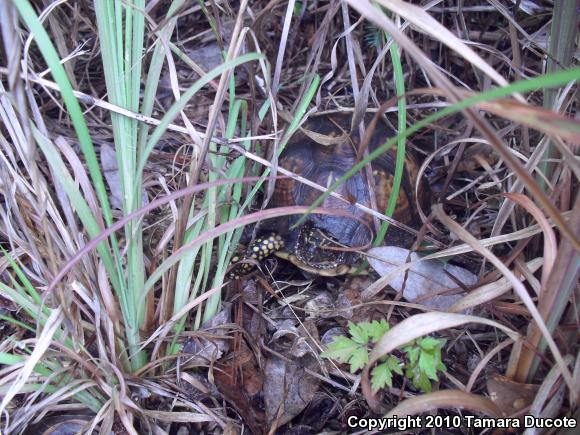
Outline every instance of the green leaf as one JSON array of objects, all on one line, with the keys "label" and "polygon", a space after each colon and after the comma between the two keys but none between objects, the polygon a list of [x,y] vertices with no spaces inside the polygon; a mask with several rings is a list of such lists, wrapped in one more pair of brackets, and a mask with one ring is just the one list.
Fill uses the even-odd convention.
[{"label": "green leaf", "polygon": [[369,361],[368,354],[368,350],[364,347],[359,347],[353,352],[349,362],[351,365],[350,372],[353,373],[363,368]]},{"label": "green leaf", "polygon": [[299,17],[301,12],[302,6],[302,2],[298,1],[297,1],[294,6],[293,13],[295,17]]},{"label": "green leaf", "polygon": [[339,336],[334,338],[334,341],[328,345],[328,351],[322,352],[321,357],[335,359],[343,363],[347,363],[353,354],[360,346],[352,340],[344,336]]},{"label": "green leaf", "polygon": [[413,378],[413,382],[414,386],[418,388],[422,391],[426,393],[430,393],[432,391],[432,387],[431,383],[425,374],[423,373],[417,372],[419,373],[415,373],[415,377]]},{"label": "green leaf", "polygon": [[375,392],[387,386],[392,387],[392,371],[388,363],[385,362],[378,365],[372,370],[371,375],[371,385],[373,392]]},{"label": "green leaf", "polygon": [[384,318],[379,321],[375,320],[370,323],[369,334],[372,342],[374,343],[378,342],[383,335],[390,329],[390,325],[388,323]]},{"label": "green leaf", "polygon": [[358,324],[353,323],[349,321],[349,332],[354,341],[362,345],[368,345],[370,324],[367,322],[362,322]]},{"label": "green leaf", "polygon": [[405,348],[404,349],[404,350],[407,355],[409,361],[409,365],[413,366],[417,364],[419,357],[420,352],[420,348],[415,346],[409,346]]},{"label": "green leaf", "polygon": [[403,372],[400,361],[397,357],[391,356],[386,360],[386,364],[389,366],[390,370],[400,375],[403,375]]},{"label": "green leaf", "polygon": [[432,337],[425,337],[418,341],[419,346],[423,349],[426,350],[434,350],[440,344],[440,340],[438,340]]},{"label": "green leaf", "polygon": [[419,370],[425,374],[429,378],[433,380],[437,380],[436,370],[437,364],[434,355],[428,352],[423,351],[420,355],[418,365]]}]

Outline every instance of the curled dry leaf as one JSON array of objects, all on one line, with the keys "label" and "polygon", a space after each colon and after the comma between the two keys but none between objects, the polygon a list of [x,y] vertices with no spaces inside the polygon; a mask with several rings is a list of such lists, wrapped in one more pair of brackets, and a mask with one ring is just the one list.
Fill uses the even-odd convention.
[{"label": "curled dry leaf", "polygon": [[[403,298],[410,302],[423,304],[433,309],[445,311],[462,299],[464,294],[441,294],[449,290],[458,288],[457,280],[465,286],[473,286],[477,281],[477,277],[470,272],[460,267],[433,260],[423,260],[416,254],[407,249],[391,246],[370,249],[368,261],[380,276],[394,275],[388,284],[400,293],[404,284]],[[401,266],[405,264],[409,256],[412,264],[408,271],[407,278],[405,282],[405,271]],[[449,275],[453,276],[456,281],[452,280]]]},{"label": "curled dry leaf", "polygon": [[[267,360],[265,367],[265,382],[264,395],[267,419],[270,426],[279,427],[287,423],[304,410],[314,396],[320,384],[320,380],[304,372],[304,368],[293,362],[289,362],[277,357],[272,357]],[[311,356],[305,359],[301,358],[300,360],[306,362],[308,368],[315,368],[317,363],[314,357]]]},{"label": "curled dry leaf", "polygon": [[219,362],[215,364],[213,372],[214,381],[217,388],[221,394],[237,411],[251,431],[255,435],[259,435],[267,433],[264,428],[265,416],[262,407],[258,405],[257,397],[262,389],[264,384],[263,374],[259,366],[256,356],[242,340],[241,345],[232,357],[224,358],[225,362]]},{"label": "curled dry leaf", "polygon": [[217,326],[229,323],[231,322],[231,304],[225,304],[224,308],[205,324],[203,325],[202,330],[208,330],[213,337],[212,338],[196,337],[189,339],[184,343],[182,351],[189,356],[196,362],[200,364],[204,364],[220,359],[224,352],[228,352],[230,340],[225,337],[227,329],[216,329]]},{"label": "curled dry leaf", "polygon": [[504,376],[496,375],[487,380],[487,389],[491,400],[507,415],[512,415],[531,405],[537,392],[539,387],[536,385],[520,383],[514,381]]},{"label": "curled dry leaf", "polygon": [[272,430],[286,424],[303,411],[313,398],[319,387],[320,379],[306,373],[306,369],[317,372],[318,364],[317,356],[304,335],[304,330],[296,328],[296,332],[300,331],[301,336],[291,336],[286,335],[285,339],[293,338],[292,345],[284,350],[279,351],[288,357],[284,358],[273,355],[267,359],[264,369],[264,398],[267,420]]}]

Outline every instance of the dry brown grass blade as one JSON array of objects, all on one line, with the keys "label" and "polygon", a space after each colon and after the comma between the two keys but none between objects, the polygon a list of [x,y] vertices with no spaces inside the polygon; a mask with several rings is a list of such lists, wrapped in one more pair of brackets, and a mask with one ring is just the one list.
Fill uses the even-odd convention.
[{"label": "dry brown grass blade", "polygon": [[513,194],[507,193],[503,195],[511,200],[516,202],[526,209],[536,220],[542,229],[544,237],[544,267],[542,271],[542,286],[544,291],[548,291],[546,287],[547,280],[551,273],[556,257],[558,249],[556,236],[551,226],[542,212],[527,196],[519,194]]},{"label": "dry brown grass blade", "polygon": [[[540,187],[536,181],[511,154],[498,136],[496,132],[488,122],[480,116],[474,108],[468,108],[462,111],[466,116],[491,144],[504,161],[524,183],[528,189],[558,226],[565,237],[571,240],[576,249],[580,251],[580,241],[566,222],[562,217],[560,212]],[[451,101],[456,102],[460,100],[461,96],[457,94],[456,89],[444,75],[438,70],[424,53],[384,14],[379,13],[368,0],[347,0],[352,7],[357,10],[369,20],[389,32],[404,50],[420,65],[433,81],[445,94]],[[384,0],[381,1],[384,6],[390,8],[390,4]],[[401,3],[397,0],[396,3]]]},{"label": "dry brown grass blade", "polygon": [[[482,246],[477,239],[470,234],[450,217],[445,214],[442,205],[434,205],[433,210],[436,217],[462,240],[468,243],[473,249],[492,263],[505,277],[509,279],[513,288],[528,310],[535,321],[548,345],[570,390],[573,391],[574,382],[571,374],[563,359],[562,355],[548,329],[545,323],[524,286],[509,269],[505,266],[501,260],[490,251]],[[576,391],[575,394],[580,394]]]},{"label": "dry brown grass blade", "polygon": [[103,307],[107,314],[108,319],[115,325],[118,327],[121,321],[121,316],[117,302],[113,294],[105,268],[101,261],[98,266],[97,276],[99,287],[99,293],[103,302]]},{"label": "dry brown grass blade", "polygon": [[[453,305],[448,311],[453,313],[457,313],[489,302],[497,298],[512,289],[510,281],[505,276],[497,281],[487,284],[475,289]],[[527,263],[530,273],[534,273],[542,266],[544,262],[542,258],[536,258]]]},{"label": "dry brown grass blade", "polygon": [[479,103],[478,106],[497,115],[513,121],[533,128],[554,136],[559,136],[568,141],[576,145],[580,145],[580,121],[540,107],[535,107],[515,100],[507,99],[501,99],[501,100]]},{"label": "dry brown grass blade", "polygon": [[17,378],[12,384],[4,396],[0,405],[0,414],[3,414],[5,409],[8,404],[24,385],[50,345],[53,337],[64,319],[63,310],[60,308],[53,309],[34,347],[34,349],[19,372]]},{"label": "dry brown grass blade", "polygon": [[189,412],[164,411],[160,411],[144,410],[143,413],[147,416],[159,421],[168,422],[191,423],[200,423],[214,421],[213,417],[205,414]]},{"label": "dry brown grass blade", "polygon": [[295,0],[289,0],[289,1],[286,7],[286,12],[283,25],[282,33],[280,37],[280,42],[279,44],[274,73],[272,81],[272,93],[274,100],[276,97],[280,81],[280,77],[282,69],[283,62],[288,40],[288,33],[289,35],[291,21],[294,11]]},{"label": "dry brown grass blade", "polygon": [[482,396],[469,393],[459,390],[443,390],[414,397],[406,400],[400,403],[385,415],[385,418],[391,418],[396,416],[401,418],[410,415],[415,415],[439,409],[461,409],[479,412],[493,417],[498,418],[503,416],[501,410],[490,400]]},{"label": "dry brown grass blade", "polygon": [[399,0],[377,0],[380,4],[409,21],[417,27],[419,31],[427,33],[434,38],[458,53],[466,60],[484,73],[496,83],[501,86],[506,86],[508,83],[495,69],[486,62],[474,51],[460,39],[425,11],[423,7],[418,6]]},{"label": "dry brown grass blade", "polygon": [[473,371],[466,386],[466,392],[470,392],[473,387],[474,386],[478,376],[482,372],[493,357],[504,349],[514,344],[514,342],[510,339],[508,339],[499,344],[492,349],[477,365]]},{"label": "dry brown grass blade", "polygon": [[[553,367],[544,379],[529,410],[528,414],[533,415],[536,417],[556,417],[553,415],[542,415],[542,411],[545,407],[546,403],[550,401],[554,397],[558,382],[561,375],[556,367]],[[573,356],[567,355],[564,361],[568,364],[573,363]],[[559,411],[560,406],[556,407]]]},{"label": "dry brown grass blade", "polygon": [[[570,298],[577,287],[580,271],[580,252],[567,240],[561,240],[558,253],[552,270],[538,304],[541,315],[546,321],[550,330],[555,328]],[[537,324],[531,324],[528,331],[527,340],[533,349],[524,348],[517,367],[516,380],[525,381],[533,375],[538,363],[537,355],[535,351],[536,346],[541,353],[545,348],[546,341],[542,341],[542,332]],[[571,216],[571,222],[577,233],[580,232],[580,198],[577,197],[575,206]],[[579,390],[572,390],[577,395]]]}]

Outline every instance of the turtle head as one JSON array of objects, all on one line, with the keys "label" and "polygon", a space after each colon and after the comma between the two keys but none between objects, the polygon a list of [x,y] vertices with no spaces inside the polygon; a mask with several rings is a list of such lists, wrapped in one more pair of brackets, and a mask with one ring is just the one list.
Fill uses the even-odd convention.
[{"label": "turtle head", "polygon": [[341,248],[340,244],[322,230],[313,225],[312,222],[308,222],[299,228],[299,231],[295,246],[290,261],[302,269],[317,274],[329,276],[341,275],[347,273],[351,268],[349,262],[349,253],[340,250],[330,249],[328,248]]}]

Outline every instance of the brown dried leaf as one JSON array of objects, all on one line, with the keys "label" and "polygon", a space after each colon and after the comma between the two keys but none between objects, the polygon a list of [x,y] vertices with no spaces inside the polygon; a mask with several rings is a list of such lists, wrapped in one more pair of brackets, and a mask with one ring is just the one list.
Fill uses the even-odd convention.
[{"label": "brown dried leaf", "polygon": [[258,435],[266,433],[266,429],[264,429],[265,416],[263,412],[256,402],[255,398],[258,392],[262,389],[263,383],[263,376],[257,363],[254,355],[245,345],[243,349],[237,352],[234,358],[228,360],[228,364],[216,364],[213,374],[216,386],[224,398],[235,408],[254,435]]},{"label": "brown dried leaf", "polygon": [[[267,419],[271,426],[279,427],[287,423],[304,410],[319,389],[320,380],[306,373],[304,366],[276,357],[272,357],[267,360],[265,367],[265,381],[264,396]],[[317,366],[317,361],[310,353],[298,360],[305,363],[307,368],[314,370]]]},{"label": "brown dried leaf", "polygon": [[530,406],[534,399],[539,387],[537,385],[518,383],[504,376],[496,375],[487,380],[487,389],[491,400],[503,411],[505,415],[511,415],[515,414],[526,407]]},{"label": "brown dried leaf", "polygon": [[[280,352],[284,357],[273,355],[267,359],[264,369],[264,398],[267,419],[271,432],[292,420],[296,416],[301,413],[312,400],[320,385],[320,379],[308,374],[306,370],[318,371],[318,362],[317,355],[308,337],[317,337],[317,332],[312,322],[305,322],[301,328],[286,327],[286,333],[276,335],[278,342],[273,343],[274,347],[283,348]],[[287,344],[290,339],[292,344]]]}]

